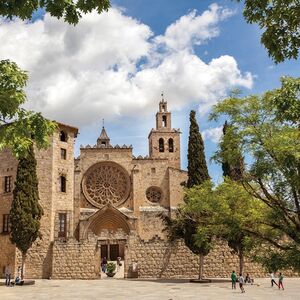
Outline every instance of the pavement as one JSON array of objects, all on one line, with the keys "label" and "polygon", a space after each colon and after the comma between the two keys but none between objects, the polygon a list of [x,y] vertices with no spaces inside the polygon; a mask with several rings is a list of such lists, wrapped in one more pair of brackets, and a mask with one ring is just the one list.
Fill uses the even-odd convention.
[{"label": "pavement", "polygon": [[167,300],[196,299],[231,300],[235,299],[272,300],[280,299],[289,300],[300,300],[300,278],[284,278],[285,291],[280,290],[276,287],[270,287],[270,280],[265,278],[255,280],[255,285],[245,285],[246,292],[242,294],[239,289],[231,290],[231,282],[203,283],[191,283],[186,280],[150,280],[130,279],[104,278],[100,280],[36,280],[36,285],[26,286],[6,287],[0,284],[0,300],[20,299],[24,300],[63,299],[69,300],[102,299],[109,299],[120,300],[118,299]]}]

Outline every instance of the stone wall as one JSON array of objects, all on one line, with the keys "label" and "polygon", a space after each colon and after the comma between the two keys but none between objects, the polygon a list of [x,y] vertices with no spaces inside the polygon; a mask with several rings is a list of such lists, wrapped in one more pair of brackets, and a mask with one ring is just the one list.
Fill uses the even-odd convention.
[{"label": "stone wall", "polygon": [[[137,263],[139,278],[197,278],[199,267],[199,258],[195,255],[184,245],[183,241],[176,242],[172,245],[166,241],[156,237],[149,241],[144,241],[136,237],[130,236],[125,253],[125,276],[130,277],[134,276],[131,271],[131,267],[133,263]],[[238,256],[232,254],[228,246],[224,243],[218,242],[213,250],[205,257],[204,266],[204,277],[219,278],[229,277],[232,271],[235,270],[238,272],[239,264]],[[250,274],[255,277],[264,277],[266,274],[260,265],[250,262],[246,260],[244,268],[244,272]]]},{"label": "stone wall", "polygon": [[85,241],[79,242],[75,239],[71,238],[66,241],[55,240],[53,248],[52,279],[95,279],[100,278],[100,251],[97,245],[97,240],[93,237],[89,236]]},{"label": "stone wall", "polygon": [[[51,240],[58,236],[58,226],[54,226],[59,223],[58,216],[59,213],[67,213],[67,237],[74,235],[74,219],[73,221],[74,204],[74,144],[77,132],[67,126],[60,125],[59,128],[53,135],[53,148],[52,161],[53,167],[51,183],[52,185],[52,216],[51,223],[52,225]],[[60,176],[65,176],[66,180],[66,192],[61,192]],[[60,141],[60,129],[67,135],[66,141]],[[63,148],[66,152],[66,156],[65,158],[60,154]]]},{"label": "stone wall", "polygon": [[[15,179],[16,179],[17,161],[9,150],[6,149],[0,152],[0,252],[0,277],[4,276],[3,272],[6,265],[10,263],[13,267],[15,263],[15,247],[11,244],[8,233],[3,232],[3,215],[9,214],[13,197],[13,191]],[[4,186],[5,180],[5,176],[12,176],[11,184],[11,192],[5,192]]]},{"label": "stone wall", "polygon": [[[42,235],[42,239],[36,240],[28,252],[26,262],[26,278],[48,278],[51,276],[52,260],[52,245],[54,238],[54,232],[57,227],[54,226],[54,219],[59,211],[68,212],[68,232],[72,233],[73,191],[73,177],[74,171],[73,154],[74,134],[75,129],[70,129],[65,126],[60,124],[58,130],[49,138],[50,144],[46,150],[39,150],[35,149],[35,157],[37,161],[37,173],[39,184],[39,196],[41,205],[44,213],[41,219],[41,224],[40,231]],[[17,166],[17,161],[9,150],[2,150],[0,154],[0,225],[2,222],[3,214],[9,214],[10,209],[13,197],[12,192],[16,176]],[[15,268],[21,264],[21,256],[5,234],[1,234],[3,230],[1,225],[0,232],[0,250],[4,249],[5,255],[0,255],[0,273],[2,274],[1,270],[7,263],[7,257],[14,262]],[[67,186],[69,189],[67,193],[58,193],[58,177],[59,171],[69,175]],[[12,176],[13,182],[11,193],[5,193],[3,184],[5,176]],[[68,142],[64,143],[59,141],[59,132],[62,128],[67,132],[69,137]],[[61,148],[67,149],[67,160],[61,158]],[[17,254],[15,260],[15,253]]]},{"label": "stone wall", "polygon": [[4,272],[5,270],[5,266],[8,264],[10,264],[12,268],[13,269],[14,269],[15,263],[15,246],[13,245],[12,244],[9,239],[11,237],[8,235],[2,235],[0,241],[0,278],[4,278],[5,276]]}]

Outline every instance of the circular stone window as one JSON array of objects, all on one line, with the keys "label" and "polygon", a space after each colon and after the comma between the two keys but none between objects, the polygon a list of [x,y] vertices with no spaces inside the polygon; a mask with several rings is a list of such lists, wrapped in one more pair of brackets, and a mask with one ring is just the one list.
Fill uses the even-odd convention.
[{"label": "circular stone window", "polygon": [[111,204],[117,206],[124,202],[128,198],[130,191],[130,179],[128,173],[119,165],[115,163],[111,162],[102,162],[95,165],[88,169],[84,176],[82,184],[83,192],[87,200],[93,205],[97,207],[101,207],[107,204]]},{"label": "circular stone window", "polygon": [[162,190],[158,187],[154,186],[150,186],[146,191],[146,196],[149,201],[153,203],[157,203],[161,201],[163,195],[162,194]]}]

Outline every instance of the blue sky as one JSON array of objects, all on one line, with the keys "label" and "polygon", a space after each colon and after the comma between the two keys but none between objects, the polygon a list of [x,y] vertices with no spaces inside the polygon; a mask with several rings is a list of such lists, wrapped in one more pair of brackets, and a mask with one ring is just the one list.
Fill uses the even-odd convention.
[{"label": "blue sky", "polygon": [[182,169],[187,167],[187,145],[190,109],[196,110],[201,131],[204,132],[206,152],[210,175],[216,182],[221,180],[221,168],[210,162],[209,158],[216,149],[216,142],[220,129],[221,123],[208,122],[207,117],[212,105],[225,96],[232,88],[239,87],[245,95],[259,93],[278,87],[280,76],[287,75],[298,77],[300,68],[299,60],[293,60],[277,65],[268,57],[266,49],[260,44],[260,29],[255,25],[247,24],[244,20],[242,14],[243,5],[232,1],[182,0],[154,0],[150,1],[134,0],[113,0],[111,12],[100,16],[93,14],[87,16],[75,27],[69,26],[46,15],[42,20],[39,13],[31,24],[17,20],[10,22],[0,21],[0,36],[6,43],[0,43],[0,59],[8,58],[15,61],[23,68],[29,71],[28,95],[29,101],[28,108],[40,111],[48,117],[79,127],[80,133],[75,147],[78,155],[80,144],[94,144],[100,132],[103,118],[105,118],[105,126],[113,144],[133,144],[135,155],[148,155],[148,134],[155,125],[155,116],[162,89],[172,112],[172,127],[181,128]]}]

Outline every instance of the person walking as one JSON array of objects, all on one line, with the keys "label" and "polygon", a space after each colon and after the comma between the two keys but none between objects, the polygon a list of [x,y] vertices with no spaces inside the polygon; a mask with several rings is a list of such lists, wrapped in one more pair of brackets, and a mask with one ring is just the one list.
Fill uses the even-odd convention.
[{"label": "person walking", "polygon": [[117,258],[117,273],[120,269],[120,268],[122,265],[121,261],[121,257],[119,255]]},{"label": "person walking", "polygon": [[6,286],[10,286],[11,284],[10,285],[11,277],[11,267],[9,263],[5,268],[5,277],[6,279],[5,284]]},{"label": "person walking", "polygon": [[240,273],[239,276],[239,286],[241,290],[242,293],[245,293],[245,290],[243,286],[244,284],[244,279],[242,275],[242,273]]},{"label": "person walking", "polygon": [[107,260],[105,256],[104,258],[103,256],[101,264],[102,272],[105,273],[106,271]]},{"label": "person walking", "polygon": [[231,276],[232,285],[232,289],[236,289],[236,286],[237,276],[234,270],[233,269]]},{"label": "person walking", "polygon": [[275,286],[273,285],[275,284],[278,288],[278,285],[275,280],[275,276],[273,272],[269,274],[271,279],[271,287]]},{"label": "person walking", "polygon": [[280,291],[280,288],[281,286],[283,291],[284,289],[283,282],[283,278],[284,278],[282,273],[279,273],[279,280],[278,287]]}]

